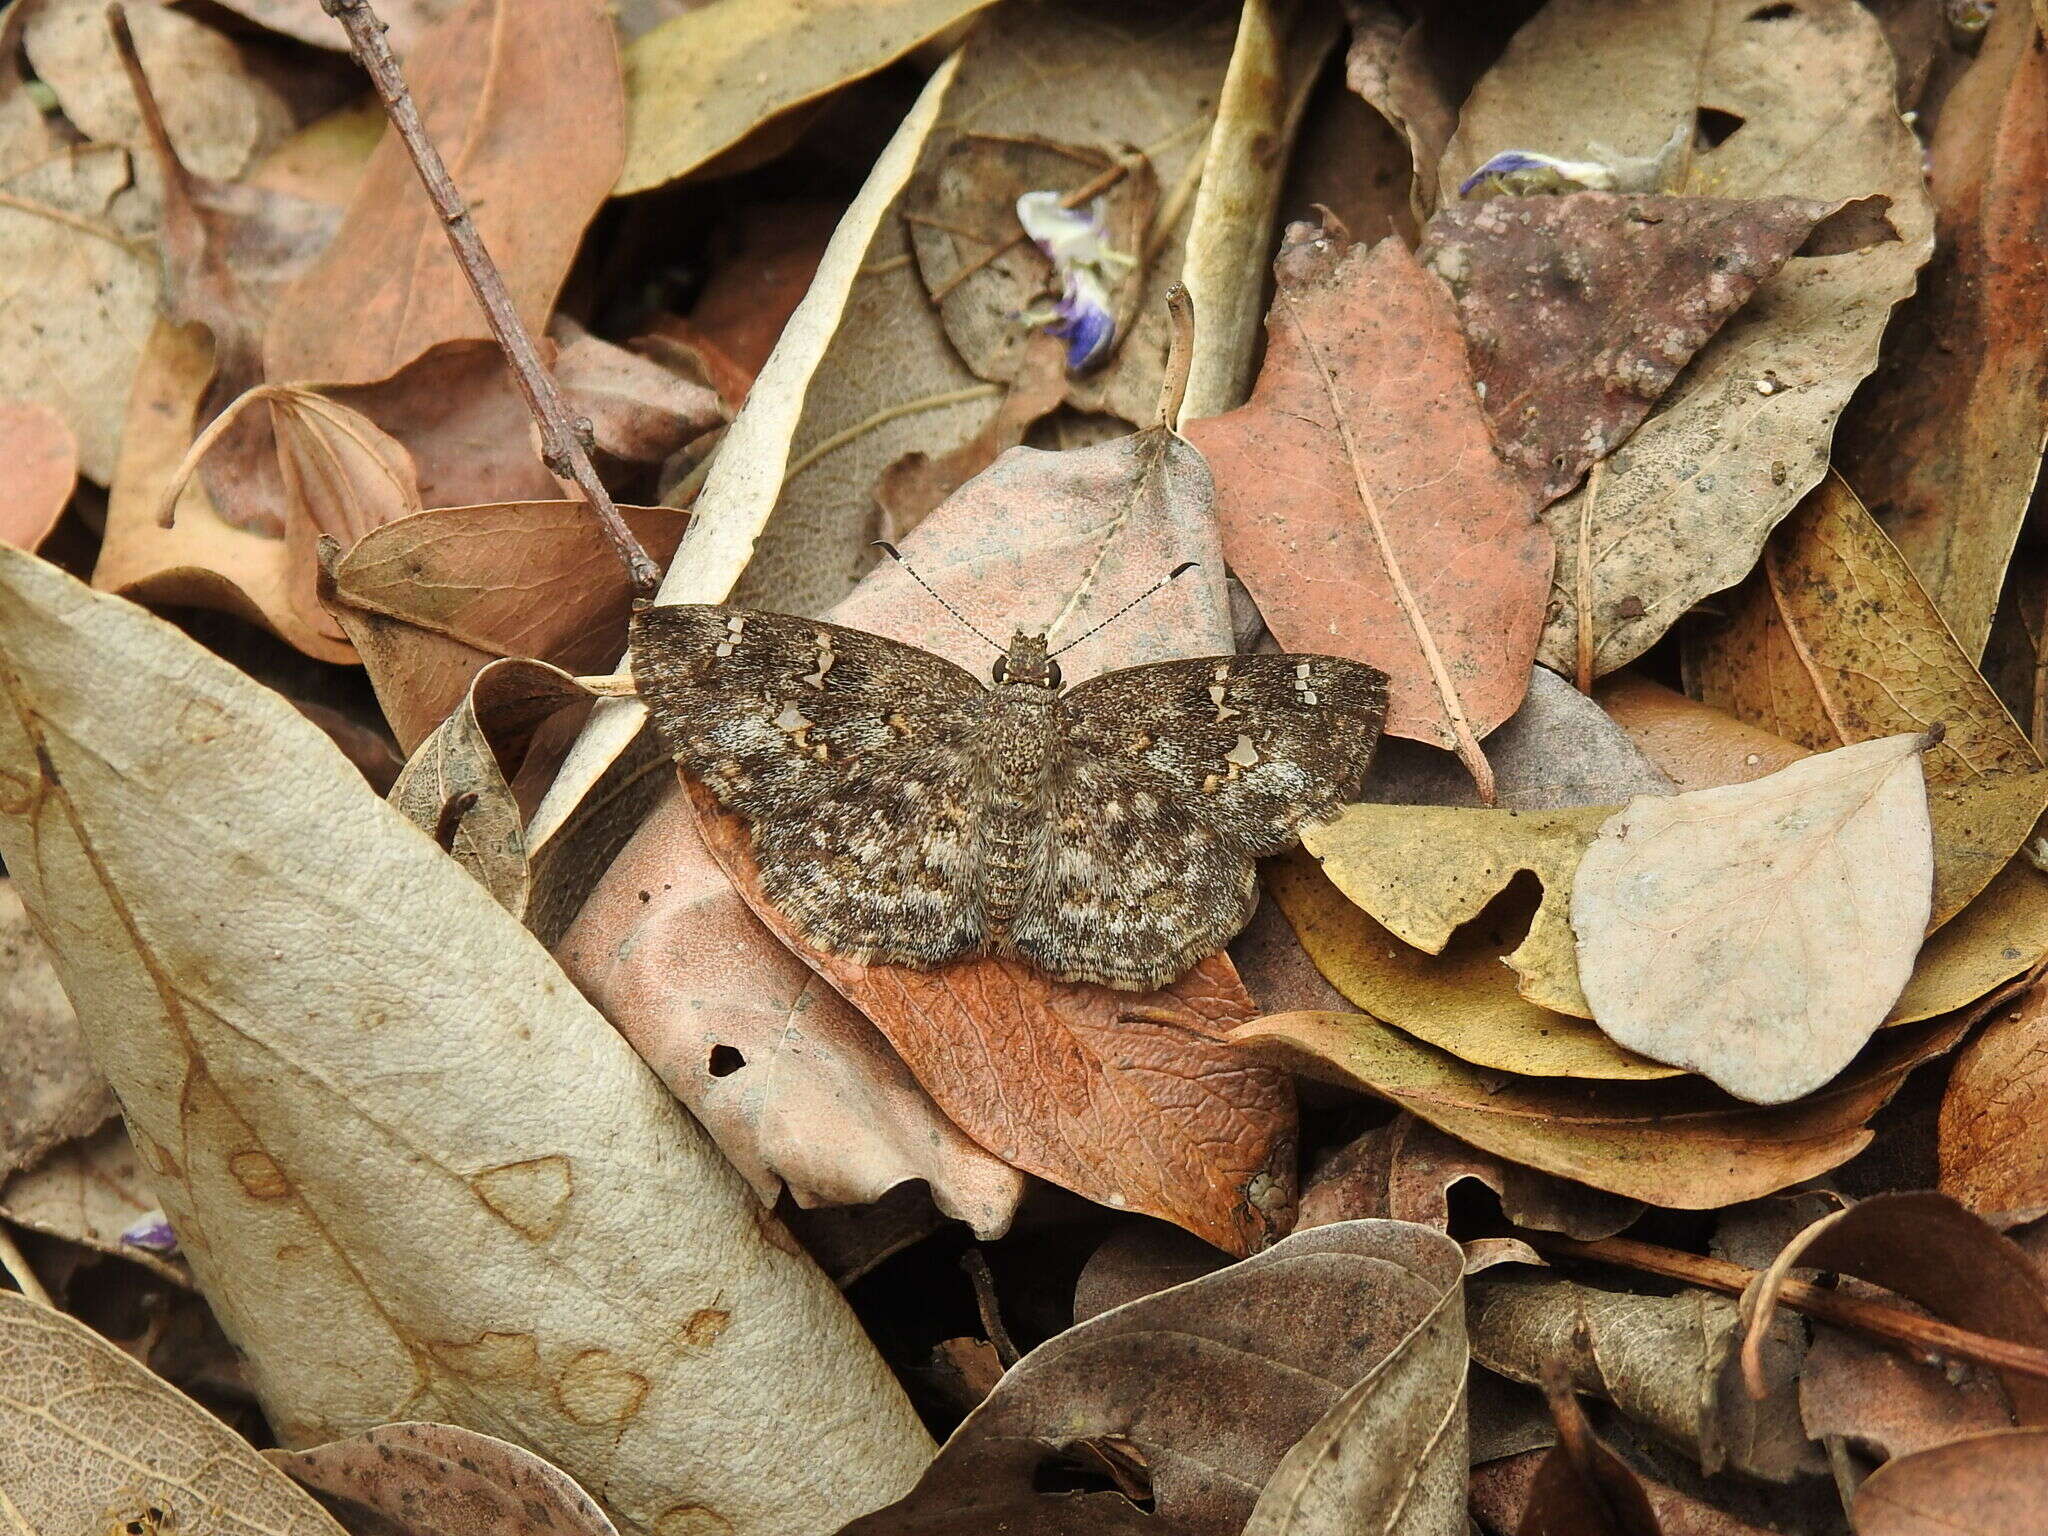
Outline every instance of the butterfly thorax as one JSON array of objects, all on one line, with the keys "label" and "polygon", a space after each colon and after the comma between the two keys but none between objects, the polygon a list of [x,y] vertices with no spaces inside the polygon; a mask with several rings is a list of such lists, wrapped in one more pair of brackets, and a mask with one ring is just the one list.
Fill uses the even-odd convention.
[{"label": "butterfly thorax", "polygon": [[986,777],[986,797],[980,830],[982,850],[981,906],[990,936],[1002,936],[1027,895],[1042,850],[1047,779],[1054,760],[1059,730],[1060,669],[1048,658],[1045,638],[1019,632],[994,670],[993,685],[984,708],[978,755]]}]

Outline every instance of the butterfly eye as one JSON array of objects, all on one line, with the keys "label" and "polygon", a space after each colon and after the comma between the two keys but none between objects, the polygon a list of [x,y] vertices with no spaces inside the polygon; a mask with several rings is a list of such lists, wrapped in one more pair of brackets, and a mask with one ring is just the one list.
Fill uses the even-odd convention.
[{"label": "butterfly eye", "polygon": [[993,682],[999,685],[1005,682],[1007,669],[1006,664],[1006,657],[998,656],[992,666],[992,676]]},{"label": "butterfly eye", "polygon": [[1054,690],[1059,690],[1062,686],[1062,673],[1056,661],[1047,660],[1047,685]]}]

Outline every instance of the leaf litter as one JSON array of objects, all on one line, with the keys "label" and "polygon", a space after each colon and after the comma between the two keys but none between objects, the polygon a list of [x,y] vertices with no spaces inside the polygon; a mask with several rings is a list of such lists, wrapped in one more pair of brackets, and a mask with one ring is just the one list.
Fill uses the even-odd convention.
[{"label": "leaf litter", "polygon": [[[282,1468],[358,1529],[740,1536],[797,1530],[1279,1533],[2023,1529],[2039,1523],[2040,1397],[2048,1376],[2039,971],[2048,950],[2039,562],[2024,527],[2042,456],[2040,9],[1827,0],[1450,5],[847,0],[816,6],[504,0],[379,5],[456,199],[439,215],[363,74],[364,11],[241,0],[224,10],[17,0],[0,18],[0,826],[18,913],[0,955],[15,1022],[0,1068],[0,1397],[19,1415],[0,1498],[38,1529],[334,1529]],[[867,967],[804,944],[752,875],[749,839],[643,733],[628,628],[651,584],[592,515],[595,497],[667,573],[659,598],[829,617],[989,673],[988,635],[1054,627],[1068,681],[1148,660],[1284,649],[1364,660],[1392,678],[1390,736],[1358,794],[1262,869],[1263,900],[1240,938],[1151,995],[1053,981],[1012,960]],[[1267,765],[1253,726],[1188,805]],[[471,227],[508,290],[486,324],[484,275]]]}]

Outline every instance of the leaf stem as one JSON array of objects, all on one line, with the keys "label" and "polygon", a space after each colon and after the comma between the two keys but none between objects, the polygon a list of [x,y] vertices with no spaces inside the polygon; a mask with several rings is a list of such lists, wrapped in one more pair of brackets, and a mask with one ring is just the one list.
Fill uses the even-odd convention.
[{"label": "leaf stem", "polygon": [[1169,351],[1163,374],[1161,391],[1155,425],[1176,431],[1189,386],[1195,335],[1195,317],[1193,299],[1184,284],[1175,282],[1164,297],[1172,328]]},{"label": "leaf stem", "polygon": [[[1913,1355],[1934,1353],[2048,1380],[2048,1349],[1979,1333],[1867,1298],[1847,1295],[1806,1281],[1786,1279],[1777,1296],[1779,1302],[1820,1321],[1862,1332]],[[1740,1297],[1764,1272],[1719,1259],[1624,1238],[1577,1241],[1552,1233],[1522,1230],[1516,1234],[1544,1254],[1604,1263],[1656,1275]]]},{"label": "leaf stem", "polygon": [[589,458],[590,423],[572,419],[519,314],[503,278],[477,232],[469,211],[428,134],[401,70],[385,38],[386,27],[367,0],[322,0],[323,8],[343,26],[356,59],[370,77],[436,211],[456,259],[505,357],[541,435],[542,461],[551,473],[576,485],[626,569],[636,594],[652,595],[662,574],[625,524]]}]

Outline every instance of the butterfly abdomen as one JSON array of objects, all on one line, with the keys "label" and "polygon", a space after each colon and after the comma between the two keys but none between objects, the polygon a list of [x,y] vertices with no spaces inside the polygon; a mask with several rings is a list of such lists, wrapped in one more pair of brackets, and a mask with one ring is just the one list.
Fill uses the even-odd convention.
[{"label": "butterfly abdomen", "polygon": [[1007,684],[996,687],[987,698],[979,753],[987,778],[979,836],[981,852],[980,901],[989,945],[1005,949],[1008,929],[1029,894],[1044,849],[1045,789],[1054,754],[1057,692],[1029,684]]}]

